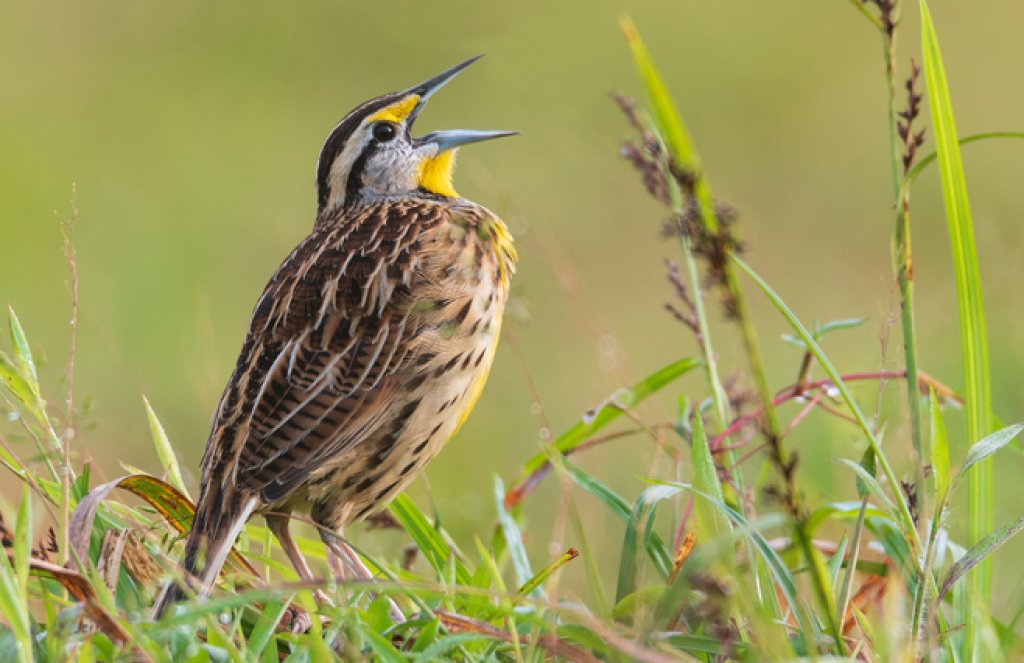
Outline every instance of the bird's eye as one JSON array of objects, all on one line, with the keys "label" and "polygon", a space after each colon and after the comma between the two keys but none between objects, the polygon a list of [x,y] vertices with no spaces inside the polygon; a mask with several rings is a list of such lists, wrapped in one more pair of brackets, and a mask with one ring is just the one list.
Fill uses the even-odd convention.
[{"label": "bird's eye", "polygon": [[372,132],[375,139],[380,142],[386,142],[392,140],[397,134],[397,129],[393,123],[385,122],[380,122],[373,126]]}]

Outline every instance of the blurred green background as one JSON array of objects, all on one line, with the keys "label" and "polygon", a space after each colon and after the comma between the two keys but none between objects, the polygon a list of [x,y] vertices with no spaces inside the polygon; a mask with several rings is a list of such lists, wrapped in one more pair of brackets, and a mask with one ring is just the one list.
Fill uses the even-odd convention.
[{"label": "blurred green background", "polygon": [[[866,326],[829,337],[825,345],[842,371],[873,370],[883,365],[880,339],[898,314],[889,250],[893,219],[880,39],[846,0],[683,2],[601,1],[493,3],[287,3],[100,2],[1,4],[0,17],[0,303],[13,305],[45,363],[44,382],[59,399],[68,343],[69,295],[59,225],[69,215],[72,186],[77,186],[76,241],[81,282],[76,402],[95,401],[75,445],[106,478],[120,473],[119,462],[157,472],[140,395],[149,397],[191,473],[198,465],[211,413],[232,367],[253,304],[270,273],[313,224],[315,162],[325,135],[348,110],[368,98],[408,86],[478,52],[488,55],[433,100],[417,128],[520,128],[522,137],[463,149],[455,181],[461,193],[503,215],[516,235],[522,259],[507,333],[484,398],[457,440],[429,467],[430,499],[464,545],[493,522],[492,476],[511,481],[545,436],[563,430],[616,389],[681,356],[698,354],[693,338],[661,308],[672,296],[662,261],[679,256],[676,244],[658,238],[664,212],[649,200],[618,150],[631,131],[606,94],[615,89],[639,98],[640,90],[616,20],[629,13],[649,44],[699,144],[714,190],[738,207],[749,260],[807,321],[865,316]],[[1021,419],[1022,241],[1024,145],[1007,141],[971,145],[965,152],[988,308],[997,413],[1007,422]],[[1022,2],[933,2],[961,133],[1024,128]],[[913,218],[922,368],[956,388],[961,384],[955,296],[935,170],[915,188]],[[816,414],[791,439],[802,456],[805,487],[812,502],[851,495],[851,478],[828,459],[859,456],[862,444],[853,428]],[[656,456],[647,437],[636,436],[588,453],[583,466],[634,499]],[[773,383],[780,389],[795,377],[800,353],[778,340],[785,326],[750,288]],[[529,543],[538,560],[546,558],[557,489],[551,480],[526,504]],[[1008,455],[998,466],[999,524],[1024,512],[1019,457]],[[591,542],[608,542],[607,564],[616,558],[622,528],[583,494]],[[900,39],[901,78],[917,45],[917,5],[908,2]],[[888,443],[898,458],[909,453],[898,408],[887,408]],[[725,327],[717,343],[726,371],[743,367],[735,336]],[[652,423],[673,417],[672,397],[641,410]],[[702,380],[694,375],[673,392],[703,397]],[[1006,600],[1020,593],[1017,577],[999,588]],[[886,361],[899,359],[898,321]],[[865,402],[874,403],[874,389],[861,386]],[[413,490],[428,509],[422,481]]]}]

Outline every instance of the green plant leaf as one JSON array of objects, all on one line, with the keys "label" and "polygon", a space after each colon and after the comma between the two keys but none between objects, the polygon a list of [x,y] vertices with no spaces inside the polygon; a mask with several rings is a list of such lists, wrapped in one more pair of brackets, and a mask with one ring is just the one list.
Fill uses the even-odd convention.
[{"label": "green plant leaf", "polygon": [[[685,358],[670,364],[651,374],[627,389],[621,389],[610,397],[607,402],[595,408],[586,414],[581,421],[554,440],[550,446],[564,454],[584,442],[606,426],[622,416],[624,408],[632,408],[686,373],[704,364],[700,359]],[[524,475],[528,475],[547,463],[547,453],[541,452],[527,461],[524,466]]]},{"label": "green plant leaf", "polygon": [[249,635],[246,645],[248,652],[254,657],[259,657],[273,640],[275,630],[290,605],[290,601],[285,599],[272,599],[265,604],[256,623]]},{"label": "green plant leaf", "polygon": [[[960,146],[967,145],[976,142],[1003,138],[1018,139],[1024,139],[1024,132],[984,132],[959,138],[957,142]],[[926,168],[937,160],[938,156],[937,152],[933,152],[921,158],[920,158],[908,172],[903,181],[903,188],[907,189]]]},{"label": "green plant leaf", "polygon": [[[655,484],[669,486],[698,495],[721,511],[734,525],[733,538],[747,537],[753,543],[754,547],[764,560],[779,590],[798,619],[803,620],[804,611],[799,609],[795,578],[781,558],[755,527],[748,522],[744,516],[724,502],[710,495],[702,493],[693,486],[676,482],[654,481]],[[665,600],[666,605],[660,610],[666,614],[671,608],[668,604],[675,600],[677,595],[670,591]],[[683,574],[679,574],[676,583],[681,581]],[[810,628],[810,624],[803,624],[802,629]]]},{"label": "green plant leaf", "polygon": [[24,520],[22,513],[27,511],[28,485],[24,483],[21,507],[19,509],[19,521],[16,525],[13,560],[8,555],[6,550],[0,551],[0,611],[3,615],[13,634],[17,660],[22,663],[31,663],[34,659],[27,584],[28,568],[28,550],[31,546],[31,542],[24,542],[25,531],[31,531],[21,525]]},{"label": "green plant leaf", "polygon": [[[958,315],[960,324],[968,439],[979,440],[991,433],[994,427],[991,399],[990,371],[984,306],[972,218],[948,83],[934,25],[926,0],[920,0],[923,66],[952,256],[956,283]],[[991,460],[982,460],[968,478],[968,541],[977,543],[993,526],[993,483]],[[964,600],[969,596],[972,606],[958,600],[955,613],[964,623],[964,655],[969,658],[974,656],[980,617],[976,605],[987,611],[991,598],[991,565],[982,557],[969,577],[969,590],[963,594]]]},{"label": "green plant leaf", "polygon": [[[69,526],[70,544],[81,562],[88,560],[89,545],[97,512],[100,506],[114,489],[123,489],[146,501],[179,533],[187,532],[191,525],[195,507],[190,500],[176,488],[160,478],[144,474],[135,474],[122,477],[96,487],[81,500],[73,512]],[[256,577],[261,574],[233,547],[227,559],[234,567]]]},{"label": "green plant leaf", "polygon": [[958,580],[962,578],[967,572],[989,557],[989,555],[1024,528],[1024,518],[1022,518],[991,533],[969,549],[961,558],[957,560],[949,570],[941,586],[936,602],[939,603]]},{"label": "green plant leaf", "polygon": [[575,548],[569,548],[568,550],[557,557],[532,577],[517,590],[517,596],[521,597],[525,597],[541,587],[548,578],[559,569],[578,557],[579,553]]},{"label": "green plant leaf", "polygon": [[[504,507],[505,492],[503,483],[499,476],[494,477],[494,491],[499,522],[517,579],[517,583],[521,586],[525,586],[534,575],[532,570],[519,527],[515,520]],[[531,592],[538,592],[536,585]]]},{"label": "green plant leaf", "polygon": [[[630,521],[633,511],[626,501],[614,491],[564,457],[560,457],[555,460],[565,469],[576,484],[599,499],[603,503],[617,516],[626,523]],[[663,540],[657,533],[653,532],[646,539],[645,549],[662,578],[667,578],[672,569],[673,557]]]},{"label": "green plant leaf", "polygon": [[391,502],[390,511],[413,539],[418,548],[440,577],[444,577],[445,567],[449,558],[454,558],[456,581],[461,585],[471,585],[472,577],[459,557],[440,533],[406,494],[402,492]]},{"label": "green plant leaf", "polygon": [[693,484],[699,493],[695,495],[694,510],[698,526],[698,540],[710,542],[728,534],[730,530],[729,522],[721,510],[701,497],[699,495],[708,495],[716,501],[724,503],[722,489],[714,462],[711,455],[702,419],[698,411],[693,418],[693,437],[691,449],[691,460],[693,471]]},{"label": "green plant leaf", "polygon": [[650,550],[653,525],[657,503],[678,493],[676,489],[664,486],[650,486],[643,491],[634,506],[627,521],[620,558],[615,600],[617,605],[627,596],[637,592],[640,576],[642,550]]},{"label": "green plant leaf", "polygon": [[176,454],[163,426],[147,398],[143,396],[147,419],[157,454],[169,482],[183,494],[191,499],[183,479]]},{"label": "green plant leaf", "polygon": [[37,400],[39,400],[39,387],[37,371],[30,347],[20,322],[13,309],[9,306],[9,330],[12,343],[15,349],[19,367],[32,388]]},{"label": "green plant leaf", "polygon": [[[866,417],[839,373],[805,327],[785,302],[763,278],[738,256],[731,254],[730,258],[745,273],[750,277],[803,341],[820,366],[838,390],[843,401],[850,410],[866,438],[884,475],[892,486],[898,486],[899,482]],[[921,548],[915,523],[905,496],[899,490],[895,491],[899,520],[905,536],[913,543],[915,548]]]},{"label": "green plant leaf", "polygon": [[[828,503],[813,509],[808,517],[805,526],[809,535],[813,535],[816,530],[826,521],[833,518],[843,521],[858,519],[861,511],[861,501],[848,501]],[[867,515],[886,517],[887,513],[881,509],[869,506],[864,510]]]},{"label": "green plant leaf", "polygon": [[942,504],[950,486],[950,460],[947,431],[939,402],[932,387],[929,391],[931,430],[929,445],[929,450],[935,493],[938,504]]},{"label": "green plant leaf", "polygon": [[[862,325],[868,319],[864,318],[858,318],[854,319],[840,319],[828,322],[821,325],[816,323],[811,330],[812,337],[816,340],[820,340],[824,336],[832,332],[839,330],[856,328]],[[782,340],[794,346],[806,349],[806,345],[799,337],[789,334],[782,334]]]},{"label": "green plant leaf", "polygon": [[1011,442],[1024,428],[1024,424],[1014,424],[989,435],[970,447],[965,457],[963,465],[957,473],[953,480],[954,487],[962,477],[967,475],[970,469]]},{"label": "green plant leaf", "polygon": [[856,475],[859,482],[867,491],[878,499],[884,509],[889,513],[896,514],[896,508],[893,502],[887,495],[877,480],[872,476],[859,464],[849,459],[837,458],[836,462],[845,466],[852,470]]},{"label": "green plant leaf", "polygon": [[25,413],[29,414],[37,421],[42,421],[45,417],[38,406],[38,398],[32,385],[22,374],[17,365],[4,353],[0,351],[0,383],[4,388],[5,395],[19,408]]},{"label": "green plant leaf", "polygon": [[620,26],[626,38],[645,89],[647,91],[656,125],[672,155],[677,159],[680,165],[692,170],[697,170],[699,165],[696,161],[696,156],[689,133],[642,40],[634,23],[627,17],[620,19]]}]

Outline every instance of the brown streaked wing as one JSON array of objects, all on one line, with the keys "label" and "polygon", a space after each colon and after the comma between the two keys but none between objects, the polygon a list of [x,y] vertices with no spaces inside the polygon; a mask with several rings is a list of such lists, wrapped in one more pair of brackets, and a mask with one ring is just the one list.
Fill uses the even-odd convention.
[{"label": "brown streaked wing", "polygon": [[405,363],[408,344],[419,333],[417,316],[410,316],[416,282],[418,241],[424,229],[440,222],[444,213],[441,205],[377,205],[333,230],[320,226],[285,262],[272,279],[255,313],[250,333],[257,335],[255,352],[262,353],[264,360],[250,365],[270,365],[255,396],[247,404],[249,431],[238,457],[237,480],[269,501],[280,500],[325,460],[363,441],[386,420],[397,386],[396,373]]}]

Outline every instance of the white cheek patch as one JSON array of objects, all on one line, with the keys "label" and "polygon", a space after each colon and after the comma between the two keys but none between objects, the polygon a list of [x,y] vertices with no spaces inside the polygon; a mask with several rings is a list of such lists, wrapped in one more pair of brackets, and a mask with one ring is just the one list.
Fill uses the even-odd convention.
[{"label": "white cheek patch", "polygon": [[330,193],[325,206],[328,209],[334,208],[344,202],[349,175],[355,163],[370,141],[370,136],[365,126],[361,126],[347,143],[343,151],[335,157],[330,169],[328,177],[328,184]]}]

